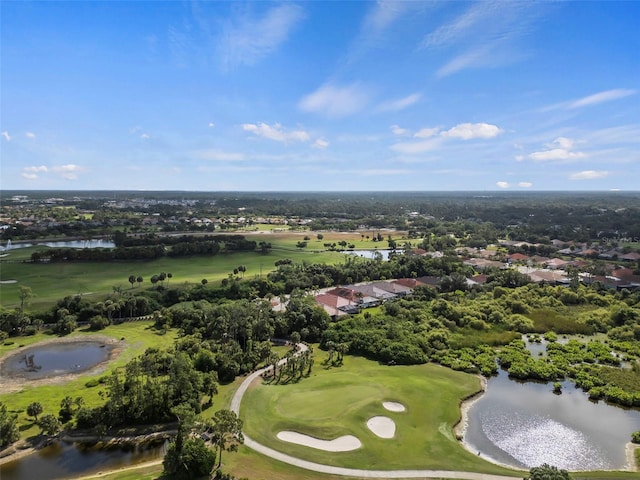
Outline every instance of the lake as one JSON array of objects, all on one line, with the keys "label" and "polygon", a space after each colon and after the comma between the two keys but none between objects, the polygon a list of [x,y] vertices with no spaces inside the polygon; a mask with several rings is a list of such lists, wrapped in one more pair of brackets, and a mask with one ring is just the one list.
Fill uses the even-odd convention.
[{"label": "lake", "polygon": [[546,463],[568,470],[602,470],[625,469],[627,461],[625,447],[630,440],[632,432],[640,430],[640,411],[616,407],[603,402],[595,403],[589,400],[587,394],[576,388],[571,381],[562,382],[562,393],[558,395],[552,393],[552,383],[519,382],[509,379],[507,372],[501,370],[498,376],[489,379],[486,392],[470,407],[464,440],[471,450],[490,460],[507,465],[526,469]]},{"label": "lake", "polygon": [[12,243],[9,240],[6,245],[0,247],[0,251],[8,251],[22,248],[26,248],[36,246],[45,246],[53,248],[115,248],[115,243],[109,240],[97,239],[93,239],[89,240],[80,240],[58,241],[51,241],[27,243]]}]

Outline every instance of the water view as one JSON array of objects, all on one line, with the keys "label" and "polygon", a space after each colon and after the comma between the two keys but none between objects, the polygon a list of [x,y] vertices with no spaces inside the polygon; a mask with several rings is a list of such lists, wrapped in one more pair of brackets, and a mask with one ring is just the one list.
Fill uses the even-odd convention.
[{"label": "water view", "polygon": [[10,239],[4,246],[0,246],[0,251],[6,251],[37,246],[45,246],[53,248],[115,248],[115,243],[109,240],[97,239],[92,239],[88,240],[53,241],[26,243],[12,243]]},{"label": "water view", "polygon": [[609,405],[604,402],[595,403],[589,400],[587,395],[568,381],[562,383],[562,395],[552,394],[552,385],[532,382],[522,383],[510,380],[506,372],[500,371],[499,376],[489,379],[487,391],[470,407],[465,441],[473,451],[488,459],[519,468],[531,468],[545,462],[567,470],[605,470],[624,469],[627,463],[626,444],[630,441],[631,433],[640,429],[640,411],[623,409]]},{"label": "water view", "polygon": [[25,348],[19,352],[7,358],[0,367],[0,373],[3,377],[22,378],[28,380],[35,380],[52,376],[83,372],[108,359],[110,354],[113,349],[113,345],[109,345],[99,341],[83,341],[81,342],[59,342]]},{"label": "water view", "polygon": [[350,255],[356,255],[365,258],[372,259],[379,258],[382,260],[388,260],[391,250],[380,250],[374,249],[376,250],[346,250],[342,252]]},{"label": "water view", "polygon": [[110,449],[103,449],[92,447],[85,447],[71,442],[57,441],[29,456],[0,466],[0,479],[5,480],[50,480],[73,477],[94,472],[112,470],[146,462],[160,459],[164,456],[166,449],[166,441],[158,445],[131,448],[127,449],[118,448]]}]

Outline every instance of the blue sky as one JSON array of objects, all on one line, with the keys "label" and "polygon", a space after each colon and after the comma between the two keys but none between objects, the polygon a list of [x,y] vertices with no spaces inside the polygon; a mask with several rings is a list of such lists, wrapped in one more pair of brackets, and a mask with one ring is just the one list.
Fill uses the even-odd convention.
[{"label": "blue sky", "polygon": [[351,2],[29,2],[1,1],[1,181],[1,189],[269,190],[304,190],[636,190],[640,189],[640,1],[526,2],[521,1]]}]

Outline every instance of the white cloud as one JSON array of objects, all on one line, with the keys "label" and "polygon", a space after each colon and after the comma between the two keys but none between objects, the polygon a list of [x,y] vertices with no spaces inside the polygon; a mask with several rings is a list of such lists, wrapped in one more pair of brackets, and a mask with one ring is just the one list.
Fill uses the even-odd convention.
[{"label": "white cloud", "polygon": [[36,137],[35,133],[31,132],[27,132],[26,131],[25,136],[30,139],[35,139]]},{"label": "white cloud", "polygon": [[568,180],[590,180],[604,178],[608,176],[610,172],[606,171],[585,170],[585,171],[578,172],[570,175]]},{"label": "white cloud", "polygon": [[286,3],[276,6],[268,10],[262,18],[251,18],[245,14],[230,21],[224,26],[219,48],[219,52],[225,68],[230,69],[242,65],[252,65],[275,51],[287,38],[294,27],[306,17],[304,11],[300,6]]},{"label": "white cloud", "polygon": [[144,140],[148,139],[151,137],[148,134],[144,133],[140,135],[140,138]]},{"label": "white cloud", "polygon": [[392,111],[399,111],[409,107],[413,105],[419,101],[422,97],[422,95],[418,93],[414,93],[403,98],[382,103],[378,106],[377,110],[381,112]]},{"label": "white cloud", "polygon": [[549,144],[546,144],[547,150],[530,153],[527,157],[535,161],[571,160],[574,160],[586,157],[586,153],[571,151],[576,141],[565,137],[559,137]]},{"label": "white cloud", "polygon": [[353,84],[346,86],[336,86],[325,84],[313,92],[307,95],[301,99],[298,105],[303,111],[319,113],[332,117],[339,117],[351,115],[363,109],[369,103],[369,94],[365,88],[358,84]]},{"label": "white cloud", "polygon": [[546,9],[545,5],[532,2],[475,1],[459,16],[441,25],[425,37],[422,43],[422,48],[450,48],[458,54],[437,71],[437,77],[443,77],[467,68],[472,68],[503,65],[523,58],[517,48],[517,40],[529,34],[535,21]]},{"label": "white cloud", "polygon": [[457,42],[468,36],[471,30],[480,24],[486,22],[488,17],[492,15],[496,5],[492,2],[482,2],[473,4],[466,12],[450,22],[443,24],[424,38],[423,45],[426,48],[440,46]]},{"label": "white cloud", "polygon": [[64,165],[52,167],[51,171],[58,174],[63,178],[69,180],[73,180],[77,179],[78,173],[81,173],[85,171],[84,167],[74,164],[67,164]]},{"label": "white cloud", "polygon": [[363,169],[365,170],[355,172],[353,173],[360,174],[367,176],[376,176],[397,175],[402,175],[412,173],[412,170],[398,169]]},{"label": "white cloud", "polygon": [[442,139],[438,137],[418,142],[405,142],[397,143],[391,146],[391,149],[400,153],[410,155],[421,154],[430,151],[432,151],[440,147],[442,143]]},{"label": "white cloud", "polygon": [[619,99],[636,94],[637,90],[627,89],[615,89],[601,92],[570,102],[567,108],[578,108],[588,106]]},{"label": "white cloud", "polygon": [[436,75],[438,78],[442,78],[468,68],[476,68],[486,66],[490,66],[494,64],[495,60],[491,55],[492,52],[491,45],[482,45],[473,49],[463,53],[455,57],[437,70]]},{"label": "white cloud", "polygon": [[423,128],[417,131],[413,136],[417,138],[429,138],[434,136],[438,134],[440,130],[440,129],[436,127],[434,128]]},{"label": "white cloud", "polygon": [[529,154],[529,158],[535,161],[542,161],[565,160],[572,160],[586,157],[585,154],[581,152],[572,152],[565,149],[559,148],[554,149],[546,150],[547,151],[534,152]]},{"label": "white cloud", "polygon": [[558,145],[560,147],[568,150],[572,148],[575,142],[573,140],[566,137],[559,137],[555,139],[553,143]]},{"label": "white cloud", "polygon": [[364,25],[365,29],[371,29],[377,32],[384,30],[403,14],[407,9],[409,2],[404,1],[382,0],[378,0],[375,5],[366,17]]},{"label": "white cloud", "polygon": [[4,139],[9,142],[12,138],[7,131],[3,131],[1,134]]},{"label": "white cloud", "polygon": [[[440,147],[446,139],[458,139],[467,140],[481,138],[485,139],[492,138],[502,133],[501,129],[494,125],[483,123],[464,123],[455,126],[445,131],[441,131],[437,128],[424,128],[420,130],[413,135],[415,138],[426,139],[421,141],[396,143],[389,148],[403,154],[414,155],[432,151]],[[403,134],[409,133],[408,130],[402,129],[394,125],[391,127],[394,133]],[[394,127],[398,128],[394,131]]]},{"label": "white cloud", "polygon": [[46,173],[48,170],[47,166],[41,165],[39,166],[32,166],[23,168],[22,177],[29,180],[34,180],[38,178],[40,173]]},{"label": "white cloud", "polygon": [[287,142],[292,141],[308,142],[310,138],[309,134],[303,130],[285,131],[281,124],[277,123],[272,126],[261,122],[257,124],[242,124],[243,130],[250,132],[256,135],[276,141],[287,143]]},{"label": "white cloud", "polygon": [[522,188],[531,188],[533,185],[533,183],[529,182],[523,182],[525,181],[517,183],[519,184],[517,185]]},{"label": "white cloud", "polygon": [[318,138],[312,145],[313,148],[324,149],[328,147],[329,146],[329,142],[326,140],[322,138]]},{"label": "white cloud", "polygon": [[208,125],[209,128],[211,128],[215,127],[215,123],[213,122],[209,122]]},{"label": "white cloud", "polygon": [[392,125],[390,128],[393,134],[395,135],[402,136],[409,135],[410,131],[397,125]]},{"label": "white cloud", "polygon": [[46,172],[48,171],[48,167],[41,165],[42,166],[37,166],[25,167],[23,170],[23,171],[36,173],[41,172]]},{"label": "white cloud", "polygon": [[226,152],[213,149],[208,150],[203,150],[194,152],[193,156],[199,159],[211,161],[219,161],[223,162],[230,161],[241,161],[245,159],[245,157],[243,154],[234,152]]},{"label": "white cloud", "polygon": [[524,160],[525,158],[525,156],[523,155],[517,155],[514,157],[516,161],[520,162]]},{"label": "white cloud", "polygon": [[440,136],[459,138],[466,140],[478,138],[492,138],[502,133],[501,129],[495,125],[484,123],[463,123],[451,128],[447,131],[441,132]]},{"label": "white cloud", "polygon": [[510,187],[509,183],[504,181],[498,181],[497,183],[496,181],[496,186],[497,186],[502,189],[505,189]]}]

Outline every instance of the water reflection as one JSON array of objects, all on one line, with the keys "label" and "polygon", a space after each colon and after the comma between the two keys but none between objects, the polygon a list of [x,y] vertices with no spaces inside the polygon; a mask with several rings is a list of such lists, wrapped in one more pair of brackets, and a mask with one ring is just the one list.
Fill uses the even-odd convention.
[{"label": "water reflection", "polygon": [[9,239],[6,246],[0,246],[0,251],[6,251],[35,246],[45,246],[53,248],[115,248],[115,243],[109,240],[97,239],[92,239],[90,240],[81,240],[59,241],[51,241],[31,243],[13,243],[13,245]]},{"label": "water reflection", "polygon": [[113,345],[109,345],[102,342],[90,341],[82,342],[58,342],[45,345],[26,348],[21,352],[13,355],[5,360],[0,367],[0,374],[5,377],[23,378],[29,380],[35,380],[51,376],[83,372],[108,359],[110,353],[113,349]]},{"label": "water reflection", "polygon": [[490,379],[486,393],[470,407],[465,440],[470,448],[495,461],[520,468],[531,468],[545,462],[567,470],[609,470],[625,468],[627,462],[625,448],[631,437],[631,433],[640,429],[640,411],[621,409],[602,402],[593,404],[585,393],[575,388],[570,381],[562,382],[563,393],[557,396],[552,393],[552,385],[529,382],[523,383],[510,380],[506,372],[501,371],[498,376]]},{"label": "water reflection", "polygon": [[345,250],[341,252],[345,254],[360,256],[364,258],[373,259],[379,258],[382,260],[389,260],[389,256],[392,250],[382,250],[384,249],[379,250]]},{"label": "water reflection", "polygon": [[91,447],[85,447],[69,442],[59,441],[31,455],[0,466],[0,479],[5,480],[53,480],[73,477],[100,471],[112,470],[149,461],[161,459],[164,455],[167,443],[163,441],[159,445],[130,448],[126,449],[102,449]]}]

